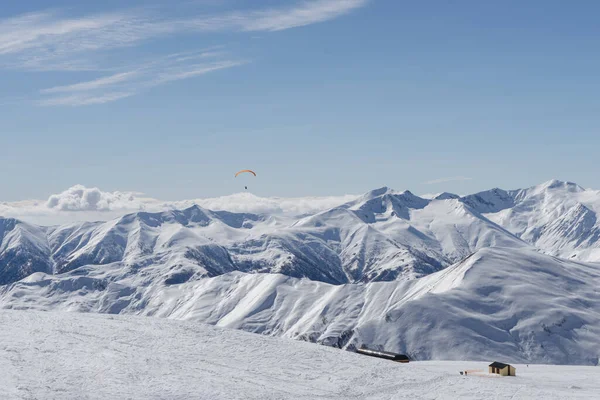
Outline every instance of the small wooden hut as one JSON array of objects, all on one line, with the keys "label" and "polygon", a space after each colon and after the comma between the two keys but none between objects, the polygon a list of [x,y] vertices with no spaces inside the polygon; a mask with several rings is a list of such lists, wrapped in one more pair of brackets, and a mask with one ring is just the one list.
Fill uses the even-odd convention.
[{"label": "small wooden hut", "polygon": [[489,365],[489,373],[492,374],[498,374],[502,376],[516,376],[516,370],[513,366],[499,362],[494,362]]}]

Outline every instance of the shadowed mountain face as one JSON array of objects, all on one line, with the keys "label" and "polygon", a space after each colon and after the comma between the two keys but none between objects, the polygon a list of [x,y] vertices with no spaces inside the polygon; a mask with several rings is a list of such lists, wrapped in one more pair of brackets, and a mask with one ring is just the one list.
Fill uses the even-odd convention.
[{"label": "shadowed mountain face", "polygon": [[14,219],[4,219],[0,218],[0,285],[14,282],[26,277],[35,272],[53,273],[53,265],[51,257],[51,252],[47,240],[47,235],[45,229],[33,226]]}]

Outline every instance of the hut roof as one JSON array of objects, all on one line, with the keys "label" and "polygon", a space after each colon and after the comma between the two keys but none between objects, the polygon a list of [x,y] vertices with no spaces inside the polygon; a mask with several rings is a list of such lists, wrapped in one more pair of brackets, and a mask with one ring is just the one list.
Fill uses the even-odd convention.
[{"label": "hut roof", "polygon": [[494,362],[488,366],[490,367],[494,367],[502,369],[508,366],[509,366],[509,364],[505,364],[500,362]]}]

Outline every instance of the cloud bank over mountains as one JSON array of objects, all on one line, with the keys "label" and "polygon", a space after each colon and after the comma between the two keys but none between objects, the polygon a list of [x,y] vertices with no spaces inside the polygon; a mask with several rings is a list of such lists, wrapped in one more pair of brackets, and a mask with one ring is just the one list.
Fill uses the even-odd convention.
[{"label": "cloud bank over mountains", "polygon": [[60,193],[51,195],[46,203],[46,207],[50,209],[65,211],[103,211],[135,209],[141,208],[142,203],[137,200],[133,192],[104,192],[97,188],[87,188],[82,185],[76,185]]},{"label": "cloud bank over mountains", "polygon": [[357,195],[293,198],[271,197],[259,197],[250,193],[238,193],[227,196],[170,201],[164,201],[146,196],[142,193],[133,191],[104,191],[96,187],[88,187],[78,184],[58,193],[50,195],[47,200],[27,200],[15,202],[0,202],[0,216],[17,218],[36,224],[60,224],[78,221],[101,220],[109,220],[128,213],[140,211],[156,212],[165,210],[186,208],[195,204],[213,210],[223,210],[233,212],[297,216],[322,211],[355,199]]}]

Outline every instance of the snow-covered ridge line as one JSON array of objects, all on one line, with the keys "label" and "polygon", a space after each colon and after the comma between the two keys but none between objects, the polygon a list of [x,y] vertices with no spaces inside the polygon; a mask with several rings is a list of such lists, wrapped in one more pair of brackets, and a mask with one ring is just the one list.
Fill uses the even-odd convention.
[{"label": "snow-covered ridge line", "polygon": [[339,284],[350,282],[412,279],[443,269],[478,249],[493,246],[525,247],[529,245],[478,212],[464,205],[459,199],[441,200],[426,200],[407,192],[397,193],[385,188],[368,193],[360,198],[325,211],[298,218],[275,215],[208,210],[197,205],[181,210],[172,210],[156,213],[138,212],[105,222],[89,222],[50,227],[40,227],[10,219],[0,237],[6,251],[0,253],[0,284],[16,281],[33,272],[64,273],[87,265],[121,263],[135,269],[150,265],[163,265],[165,273],[171,272],[179,277],[215,276],[232,271],[253,272],[271,272]]},{"label": "snow-covered ridge line", "polygon": [[508,191],[497,189],[463,197],[446,194],[433,199],[423,199],[408,191],[396,192],[388,188],[376,189],[351,201],[323,211],[299,217],[265,213],[237,213],[226,211],[212,211],[195,205],[185,209],[152,213],[138,212],[104,222],[85,222],[52,227],[42,227],[11,219],[1,219],[3,227],[0,231],[0,284],[14,282],[33,272],[62,273],[90,264],[105,264],[120,262],[133,268],[160,264],[177,279],[217,275],[235,270],[245,272],[271,272],[339,284],[346,282],[413,279],[442,269],[482,248],[498,246],[519,248],[533,246],[548,254],[585,261],[600,261],[600,223],[596,215],[600,209],[600,194],[567,182],[551,181],[529,189]]}]

